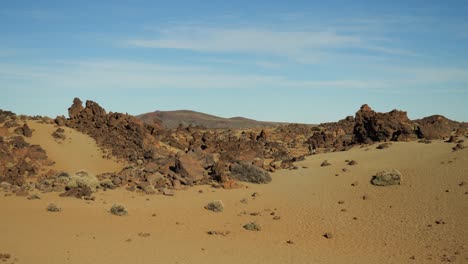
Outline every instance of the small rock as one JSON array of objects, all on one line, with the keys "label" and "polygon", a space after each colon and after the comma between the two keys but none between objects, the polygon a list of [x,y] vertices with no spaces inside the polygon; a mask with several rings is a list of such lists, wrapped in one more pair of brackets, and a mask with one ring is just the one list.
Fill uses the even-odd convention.
[{"label": "small rock", "polygon": [[352,160],[348,162],[348,165],[353,166],[359,164],[354,160]]},{"label": "small rock", "polygon": [[251,231],[260,231],[262,230],[262,226],[259,224],[255,222],[251,222],[246,224],[242,227],[245,229]]},{"label": "small rock", "polygon": [[394,169],[390,170],[386,170],[378,172],[372,179],[371,182],[374,185],[379,186],[400,185],[401,178],[401,174],[398,170]]},{"label": "small rock", "polygon": [[295,242],[291,240],[287,240],[286,243],[289,244],[295,244]]},{"label": "small rock", "polygon": [[322,167],[329,166],[332,164],[330,163],[326,160],[322,162],[320,166]]},{"label": "small rock", "polygon": [[275,220],[279,220],[282,218],[279,216],[275,216],[271,219]]},{"label": "small rock", "polygon": [[59,212],[63,210],[55,204],[54,203],[50,203],[47,207],[46,210],[50,212]]},{"label": "small rock", "polygon": [[128,215],[128,212],[124,206],[116,204],[115,204],[111,207],[110,212],[111,214],[119,216],[123,216]]},{"label": "small rock", "polygon": [[367,194],[364,194],[361,198],[364,200],[368,200],[369,198]]},{"label": "small rock", "polygon": [[41,199],[39,196],[40,195],[34,194],[30,196],[26,199],[30,200]]},{"label": "small rock", "polygon": [[152,234],[144,232],[140,232],[139,234],[138,232],[138,236],[143,237],[148,237]]},{"label": "small rock", "polygon": [[226,236],[231,233],[229,232],[231,231],[222,231],[210,230],[212,231],[208,231],[207,234],[212,235],[217,235]]},{"label": "small rock", "polygon": [[163,189],[163,194],[166,196],[173,196],[175,195],[174,191],[166,188]]},{"label": "small rock", "polygon": [[248,200],[245,198],[244,198],[240,200],[241,203],[248,204]]},{"label": "small rock", "polygon": [[383,144],[379,144],[376,148],[377,149],[383,149],[390,148],[388,147],[392,144],[388,143],[381,143]]},{"label": "small rock", "polygon": [[222,201],[220,200],[216,200],[207,204],[204,208],[211,211],[216,212],[223,212],[224,208],[224,205]]},{"label": "small rock", "polygon": [[339,202],[338,200],[338,204],[342,205],[343,204],[346,202],[344,200],[340,200]]},{"label": "small rock", "polygon": [[323,234],[323,237],[327,238],[325,239],[329,239],[333,238],[333,234],[330,232],[325,232],[327,233]]},{"label": "small rock", "polygon": [[351,183],[351,186],[355,187],[353,186],[358,186],[359,184],[359,182],[357,181],[355,181]]}]

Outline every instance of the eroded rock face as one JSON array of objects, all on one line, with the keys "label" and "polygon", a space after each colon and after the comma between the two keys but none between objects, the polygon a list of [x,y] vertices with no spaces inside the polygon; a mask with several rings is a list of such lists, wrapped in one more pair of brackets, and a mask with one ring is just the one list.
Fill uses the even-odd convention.
[{"label": "eroded rock face", "polygon": [[206,169],[214,165],[214,160],[210,159],[207,155],[204,155],[200,152],[194,152],[192,151],[187,153],[180,153],[176,156],[175,161],[175,172],[179,174],[183,178],[187,179],[191,183],[195,183],[200,181],[207,177],[207,173]]},{"label": "eroded rock face", "polygon": [[148,131],[148,127],[134,117],[129,115],[118,113],[108,113],[96,103],[92,101],[87,101],[84,109],[80,99],[75,98],[72,105],[69,109],[69,119],[64,121],[62,117],[57,117],[55,121],[58,125],[62,124],[76,129],[89,135],[97,141],[98,145],[111,149],[113,155],[127,160],[133,162],[145,159],[145,153],[151,152],[153,147],[153,140]]},{"label": "eroded rock face", "polygon": [[450,120],[440,115],[434,115],[421,119],[413,121],[418,125],[419,129],[418,133],[420,138],[425,138],[430,140],[437,139],[445,139],[450,137],[453,132],[460,128],[460,123]]},{"label": "eroded rock face", "polygon": [[0,182],[6,182],[12,185],[19,186],[23,186],[29,177],[37,176],[43,166],[51,165],[51,161],[48,158],[44,149],[37,145],[31,145],[24,141],[23,136],[16,136],[0,140]]},{"label": "eroded rock face", "polygon": [[406,112],[396,110],[386,113],[378,113],[374,111],[367,105],[363,105],[360,110],[356,113],[354,131],[354,139],[356,143],[367,143],[386,141],[406,141],[418,138],[416,135],[417,128],[408,118]]}]

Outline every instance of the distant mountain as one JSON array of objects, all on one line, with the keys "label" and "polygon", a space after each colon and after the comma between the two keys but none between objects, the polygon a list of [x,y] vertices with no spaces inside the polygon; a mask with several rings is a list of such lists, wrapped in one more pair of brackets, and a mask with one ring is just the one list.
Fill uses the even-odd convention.
[{"label": "distant mountain", "polygon": [[189,110],[178,110],[174,111],[157,111],[135,116],[147,124],[152,124],[157,123],[162,125],[167,128],[177,128],[181,123],[184,127],[189,125],[198,126],[203,126],[207,128],[229,128],[233,129],[248,128],[254,128],[270,126],[275,126],[286,123],[274,122],[269,122],[259,121],[242,117],[225,118],[203,113]]}]

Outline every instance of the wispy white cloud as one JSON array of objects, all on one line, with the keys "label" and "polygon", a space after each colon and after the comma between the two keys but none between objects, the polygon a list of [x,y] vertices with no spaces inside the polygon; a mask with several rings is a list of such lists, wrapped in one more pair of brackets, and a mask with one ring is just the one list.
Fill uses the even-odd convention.
[{"label": "wispy white cloud", "polygon": [[241,90],[258,89],[278,89],[286,91],[293,89],[354,89],[363,89],[383,93],[420,89],[429,84],[442,84],[448,89],[452,83],[464,84],[468,88],[468,69],[450,68],[387,68],[389,76],[377,76],[358,79],[340,78],[325,78],[293,79],[286,76],[274,74],[249,74],[223,71],[217,68],[179,65],[170,66],[153,63],[143,63],[127,61],[99,60],[85,61],[57,62],[46,66],[0,63],[0,84],[4,87],[10,87],[18,89],[29,89],[33,86],[38,88],[57,89],[77,89],[84,90],[107,89],[111,90],[122,89],[126,90],[165,89],[237,89]]},{"label": "wispy white cloud", "polygon": [[205,27],[175,27],[160,30],[158,36],[151,38],[137,38],[124,41],[125,44],[132,47],[187,50],[208,53],[241,53],[267,55],[288,58],[301,63],[315,63],[322,60],[328,53],[335,49],[346,49],[351,48],[386,54],[397,55],[414,55],[414,52],[394,48],[387,46],[382,46],[371,38],[355,34],[345,34],[330,30],[304,31],[280,31],[258,28],[236,28],[232,29]]},{"label": "wispy white cloud", "polygon": [[[214,68],[182,66],[167,66],[156,64],[139,63],[124,61],[80,61],[78,62],[64,62],[46,67],[40,66],[0,64],[0,82],[6,86],[13,85],[20,89],[25,82],[24,88],[30,88],[32,83],[37,87],[44,87],[62,89],[171,89],[284,89],[326,89],[330,88],[345,89],[353,88],[360,89],[375,89],[382,88],[380,81],[344,79],[318,80],[298,80],[279,75],[246,74],[220,71]],[[11,82],[7,80],[21,80],[21,82]]]}]

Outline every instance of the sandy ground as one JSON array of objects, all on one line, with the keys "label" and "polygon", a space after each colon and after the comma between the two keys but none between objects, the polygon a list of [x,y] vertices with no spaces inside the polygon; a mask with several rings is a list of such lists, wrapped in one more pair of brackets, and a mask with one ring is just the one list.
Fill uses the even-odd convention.
[{"label": "sandy ground", "polygon": [[[357,148],[345,152],[315,155],[298,164],[300,169],[274,172],[272,183],[265,185],[249,184],[246,189],[228,190],[214,189],[207,186],[199,186],[176,192],[176,196],[144,195],[123,190],[96,193],[96,201],[86,201],[73,198],[60,198],[56,193],[40,194],[41,200],[28,200],[24,197],[0,196],[0,253],[11,253],[12,259],[8,263],[258,263],[439,263],[443,262],[468,263],[468,184],[458,186],[463,181],[468,182],[468,149],[452,152],[452,144],[437,142],[426,144],[412,143],[396,143],[384,150]],[[393,167],[403,173],[402,186],[374,187],[368,182],[376,171]],[[211,200],[223,200],[225,211],[217,214],[202,208]],[[112,215],[107,211],[115,203],[124,204],[130,215],[121,217]],[[264,227],[258,232],[244,230],[241,226],[253,220]],[[62,212],[52,213],[44,210],[51,201],[64,208]],[[231,232],[225,236],[206,234],[211,230]],[[333,165],[326,167],[319,167],[325,158]],[[358,165],[350,166],[344,162],[348,159],[357,161]],[[321,235],[330,231],[334,236],[328,240]],[[274,221],[272,211],[281,218]],[[247,204],[240,202],[244,198],[248,200]],[[250,196],[255,192],[259,193],[257,197]],[[259,216],[249,215],[259,211]],[[295,244],[287,244],[290,239]],[[369,198],[362,200],[364,194]],[[149,233],[142,236],[138,233]]]},{"label": "sandy ground", "polygon": [[58,140],[53,138],[52,133],[58,128],[50,124],[43,124],[33,121],[26,122],[30,128],[34,130],[31,138],[24,138],[28,143],[40,145],[46,151],[49,158],[56,163],[52,167],[53,169],[70,173],[75,173],[82,170],[95,175],[102,173],[120,171],[124,166],[123,162],[118,163],[115,159],[111,159],[103,158],[104,153],[97,145],[93,139],[87,135],[73,129],[62,127],[65,131],[66,140]]}]

